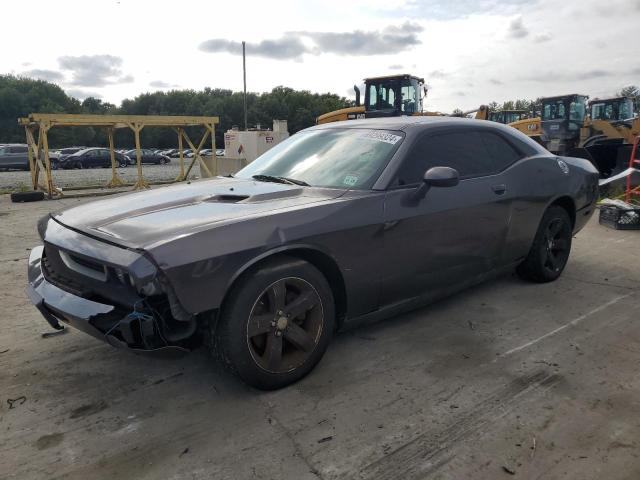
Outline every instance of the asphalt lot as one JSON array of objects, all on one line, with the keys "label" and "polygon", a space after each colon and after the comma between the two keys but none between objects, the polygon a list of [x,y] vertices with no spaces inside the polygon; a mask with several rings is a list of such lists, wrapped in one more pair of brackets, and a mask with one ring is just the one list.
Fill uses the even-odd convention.
[{"label": "asphalt lot", "polygon": [[640,274],[640,231],[613,231],[598,225],[596,217],[576,238],[567,270],[558,282],[542,285],[525,283],[513,275],[495,280],[423,309],[336,336],[324,359],[310,376],[287,389],[266,393],[252,390],[227,375],[201,350],[175,361],[144,358],[116,350],[77,331],[43,339],[40,334],[49,328],[23,294],[28,247],[38,244],[35,222],[43,213],[87,200],[73,199],[15,205],[4,194],[0,198],[0,280],[2,284],[0,346],[0,478],[39,479],[169,478],[174,479],[393,479],[581,479],[634,480],[640,478]]},{"label": "asphalt lot", "polygon": [[[91,185],[104,185],[111,180],[111,168],[92,168],[79,170],[75,169],[65,170],[61,169],[52,171],[53,178],[56,186],[64,188]],[[143,175],[149,182],[168,181],[175,179],[179,173],[179,160],[172,158],[169,164],[161,165],[143,164]],[[30,171],[0,171],[0,191],[14,189],[24,186],[31,187]],[[135,165],[117,169],[117,173],[122,180],[128,183],[134,183],[137,179],[137,169]],[[200,176],[200,168],[197,162],[191,170],[190,178],[196,178]],[[185,171],[192,159],[185,158]]]}]

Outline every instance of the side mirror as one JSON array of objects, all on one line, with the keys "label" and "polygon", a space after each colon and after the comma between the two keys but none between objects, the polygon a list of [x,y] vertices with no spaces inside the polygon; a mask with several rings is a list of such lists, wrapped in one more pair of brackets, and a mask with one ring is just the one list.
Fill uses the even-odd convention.
[{"label": "side mirror", "polygon": [[449,167],[432,167],[424,173],[423,182],[415,192],[414,200],[419,200],[423,198],[431,187],[452,187],[458,185],[459,181],[459,174],[457,170]]},{"label": "side mirror", "polygon": [[431,187],[452,187],[458,185],[459,181],[459,174],[457,170],[449,167],[431,167],[424,175],[423,182]]}]

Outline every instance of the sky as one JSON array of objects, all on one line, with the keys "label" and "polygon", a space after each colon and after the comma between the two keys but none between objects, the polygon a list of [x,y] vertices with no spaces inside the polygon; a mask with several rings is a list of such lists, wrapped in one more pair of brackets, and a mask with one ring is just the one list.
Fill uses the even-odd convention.
[{"label": "sky", "polygon": [[3,25],[0,31],[0,72],[52,80],[80,100],[91,95],[116,104],[127,98],[155,90],[221,88],[242,91],[241,41],[247,41],[247,90],[262,93],[279,85],[354,98],[353,84],[360,85],[365,77],[409,73],[424,77],[429,89],[425,110],[450,112],[455,108],[470,110],[488,102],[572,93],[588,94],[591,98],[612,95],[625,85],[640,85],[640,58],[631,49],[640,29],[640,0],[369,0],[237,1],[232,2],[181,0],[177,2],[142,0],[30,0],[28,10],[17,0],[3,2]]}]

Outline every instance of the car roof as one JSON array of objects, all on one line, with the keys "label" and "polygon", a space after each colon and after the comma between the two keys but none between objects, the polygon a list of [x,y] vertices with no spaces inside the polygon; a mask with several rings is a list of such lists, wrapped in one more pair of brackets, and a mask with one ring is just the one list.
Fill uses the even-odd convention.
[{"label": "car roof", "polygon": [[361,128],[380,129],[406,131],[417,129],[421,130],[434,127],[463,126],[469,126],[485,128],[500,128],[496,122],[490,122],[486,120],[478,120],[461,117],[437,116],[399,116],[395,117],[378,118],[355,120],[350,120],[326,123],[312,127],[308,130],[315,130],[335,128]]}]

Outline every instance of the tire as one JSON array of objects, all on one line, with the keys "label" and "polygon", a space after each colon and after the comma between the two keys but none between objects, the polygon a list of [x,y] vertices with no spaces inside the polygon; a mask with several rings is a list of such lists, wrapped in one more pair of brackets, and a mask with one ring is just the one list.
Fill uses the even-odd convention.
[{"label": "tire", "polygon": [[83,169],[84,167],[83,163],[81,162],[83,161],[77,161],[75,165],[75,168],[78,169]]},{"label": "tire", "polygon": [[555,281],[562,273],[568,260],[571,248],[572,236],[572,224],[568,212],[560,206],[552,206],[547,209],[541,221],[532,246],[527,257],[517,268],[518,275],[525,280],[541,283]]},{"label": "tire", "polygon": [[11,193],[11,201],[14,203],[32,202],[44,200],[44,192],[38,191],[30,191],[26,192],[17,192]]},{"label": "tire", "polygon": [[212,350],[214,354],[228,370],[253,387],[264,390],[273,390],[292,384],[307,375],[321,359],[331,339],[334,330],[335,310],[331,288],[323,274],[308,262],[284,255],[275,257],[242,275],[225,300],[219,320],[213,332]]}]

